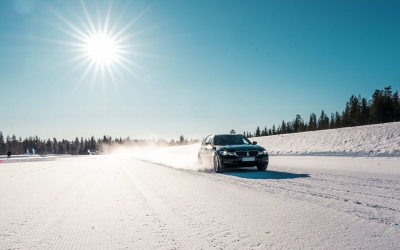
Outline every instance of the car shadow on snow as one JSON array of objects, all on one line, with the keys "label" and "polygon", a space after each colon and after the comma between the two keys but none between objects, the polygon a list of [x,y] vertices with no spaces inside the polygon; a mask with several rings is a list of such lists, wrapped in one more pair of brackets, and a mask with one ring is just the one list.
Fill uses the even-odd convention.
[{"label": "car shadow on snow", "polygon": [[307,178],[311,176],[308,174],[300,174],[285,172],[266,170],[268,171],[261,171],[250,169],[224,169],[224,170],[222,174],[239,177],[241,178],[252,179],[286,179],[303,178]]}]

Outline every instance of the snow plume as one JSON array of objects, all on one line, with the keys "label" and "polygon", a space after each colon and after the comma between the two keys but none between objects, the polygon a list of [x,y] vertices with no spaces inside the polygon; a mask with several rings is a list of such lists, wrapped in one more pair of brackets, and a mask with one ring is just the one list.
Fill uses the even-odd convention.
[{"label": "snow plume", "polygon": [[165,147],[149,146],[137,147],[139,146],[131,147],[120,147],[113,150],[111,154],[115,156],[122,157],[132,157],[136,159],[144,161],[158,164],[178,169],[198,171],[207,171],[211,170],[212,166],[207,166],[199,165],[197,157],[197,151],[200,146],[199,144],[193,144],[191,145],[177,146]]}]

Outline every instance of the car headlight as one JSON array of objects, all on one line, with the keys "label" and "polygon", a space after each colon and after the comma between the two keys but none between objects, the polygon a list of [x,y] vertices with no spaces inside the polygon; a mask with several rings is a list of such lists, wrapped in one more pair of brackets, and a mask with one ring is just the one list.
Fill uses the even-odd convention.
[{"label": "car headlight", "polygon": [[267,151],[265,150],[263,151],[259,151],[259,155],[262,155],[267,154]]},{"label": "car headlight", "polygon": [[219,154],[224,155],[222,156],[230,155],[233,156],[231,155],[235,155],[234,152],[223,151],[219,151]]}]

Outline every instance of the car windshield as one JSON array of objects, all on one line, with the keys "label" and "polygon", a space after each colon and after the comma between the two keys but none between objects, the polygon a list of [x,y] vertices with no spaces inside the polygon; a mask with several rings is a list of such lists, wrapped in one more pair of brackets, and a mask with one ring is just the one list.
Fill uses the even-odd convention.
[{"label": "car windshield", "polygon": [[223,135],[219,136],[215,136],[213,145],[243,145],[251,144],[251,143],[248,139],[241,135]]}]

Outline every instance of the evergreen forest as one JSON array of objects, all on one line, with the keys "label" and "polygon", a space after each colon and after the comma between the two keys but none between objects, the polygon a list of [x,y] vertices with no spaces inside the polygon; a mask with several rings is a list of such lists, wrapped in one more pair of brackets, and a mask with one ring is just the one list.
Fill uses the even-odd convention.
[{"label": "evergreen forest", "polygon": [[162,138],[157,139],[149,139],[131,140],[129,137],[125,138],[113,138],[110,136],[105,136],[97,139],[93,136],[89,138],[77,137],[71,141],[64,139],[58,141],[56,138],[44,140],[42,140],[37,136],[22,139],[21,137],[17,138],[14,134],[12,137],[8,136],[5,138],[0,130],[0,155],[5,155],[9,150],[14,155],[29,153],[33,154],[33,148],[36,154],[62,154],[83,155],[87,155],[93,152],[106,152],[114,147],[121,146],[147,146],[151,145],[164,146],[185,145],[199,142],[199,140],[189,139],[191,140],[186,139],[182,134],[177,142],[176,140],[167,141]]}]

